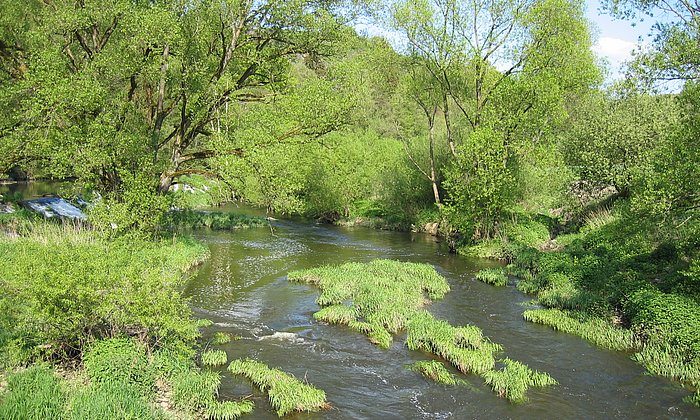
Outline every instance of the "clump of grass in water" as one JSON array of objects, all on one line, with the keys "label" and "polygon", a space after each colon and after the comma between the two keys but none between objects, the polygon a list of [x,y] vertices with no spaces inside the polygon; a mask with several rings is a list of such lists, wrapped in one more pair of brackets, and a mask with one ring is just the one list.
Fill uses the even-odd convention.
[{"label": "clump of grass in water", "polygon": [[496,286],[507,286],[508,278],[503,268],[488,268],[481,270],[475,274],[475,278],[480,281]]},{"label": "clump of grass in water", "polygon": [[175,406],[189,413],[209,418],[225,420],[234,419],[253,411],[254,403],[248,400],[236,401],[220,401],[216,400],[220,383],[220,376],[217,372],[206,371],[186,370],[174,374],[171,379],[173,401]]},{"label": "clump of grass in water", "polygon": [[494,354],[502,350],[500,346],[483,337],[480,329],[472,326],[462,327],[454,327],[445,321],[436,319],[426,311],[421,311],[414,316],[408,325],[406,344],[410,350],[420,350],[437,355],[448,361],[464,374],[473,373],[479,375],[493,368],[495,361]]},{"label": "clump of grass in water", "polygon": [[271,404],[275,409],[280,417],[292,412],[315,411],[330,408],[326,401],[325,392],[300,381],[293,376],[277,369],[272,369],[263,363],[248,359],[239,359],[231,362],[228,369],[233,375],[241,375],[247,378],[263,391],[267,392]]},{"label": "clump of grass in water", "polygon": [[226,344],[230,342],[232,338],[229,334],[221,332],[215,332],[212,338],[212,343],[216,345],[221,345]]},{"label": "clump of grass in water", "polygon": [[529,387],[543,387],[557,384],[557,381],[547,374],[532,370],[522,363],[506,358],[501,361],[505,366],[500,370],[491,370],[483,374],[484,381],[500,396],[506,398],[513,402],[522,402],[526,401],[526,392]]},{"label": "clump of grass in water", "polygon": [[613,326],[601,318],[576,316],[572,312],[556,309],[537,309],[523,312],[523,318],[528,321],[549,326],[556,330],[579,336],[601,347],[621,351],[628,351],[637,348],[638,344],[634,337],[632,331]]},{"label": "clump of grass in water", "polygon": [[436,382],[448,385],[456,385],[460,382],[445,368],[444,363],[434,360],[428,361],[418,361],[409,366],[409,369],[420,373],[425,377]]},{"label": "clump of grass in water", "polygon": [[208,366],[221,366],[225,364],[228,360],[226,352],[222,350],[206,350],[201,355],[201,361],[203,365]]},{"label": "clump of grass in water", "polygon": [[495,367],[495,354],[503,349],[483,336],[482,331],[474,326],[454,327],[445,321],[436,319],[422,308],[433,299],[442,298],[449,289],[447,282],[429,265],[383,260],[376,260],[366,264],[352,263],[335,266],[329,266],[289,273],[289,281],[303,281],[318,286],[322,291],[316,303],[325,307],[314,314],[315,318],[332,324],[345,325],[368,336],[371,342],[383,348],[389,348],[392,342],[392,335],[404,330],[407,331],[406,345],[411,349],[424,351],[443,358],[465,374],[472,373],[483,376]]},{"label": "clump of grass in water", "polygon": [[430,265],[384,260],[376,260],[366,264],[349,263],[338,266],[329,266],[289,273],[289,280],[317,285],[322,291],[316,302],[325,308],[315,314],[316,319],[335,324],[344,325],[368,335],[371,341],[387,349],[392,343],[391,335],[405,329],[407,321],[431,299],[441,299],[449,290],[449,285]]}]

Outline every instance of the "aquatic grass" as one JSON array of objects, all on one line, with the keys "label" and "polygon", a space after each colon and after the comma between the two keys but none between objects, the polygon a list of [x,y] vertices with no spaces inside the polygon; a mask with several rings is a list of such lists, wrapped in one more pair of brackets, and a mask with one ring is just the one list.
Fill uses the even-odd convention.
[{"label": "aquatic grass", "polygon": [[229,334],[221,332],[215,332],[212,338],[212,343],[216,345],[221,345],[226,344],[230,342],[232,338]]},{"label": "aquatic grass", "polygon": [[330,407],[326,400],[325,392],[310,385],[300,381],[290,374],[269,367],[263,363],[249,359],[238,359],[231,362],[228,369],[232,374],[246,377],[262,391],[267,393],[271,404],[277,413],[281,417],[292,412],[311,412],[326,409]]},{"label": "aquatic grass", "polygon": [[504,366],[502,369],[487,371],[482,375],[484,379],[500,397],[506,398],[512,402],[523,402],[527,400],[526,395],[527,390],[531,387],[542,387],[556,385],[557,381],[547,374],[533,370],[521,363],[507,358],[500,361]]},{"label": "aquatic grass", "polygon": [[225,365],[228,359],[226,352],[222,350],[206,350],[201,355],[201,361],[203,365],[208,366],[220,366]]},{"label": "aquatic grass", "polygon": [[691,359],[687,358],[687,352],[666,342],[654,342],[652,343],[646,343],[641,351],[636,353],[632,356],[633,360],[641,364],[652,373],[658,375],[663,376],[682,381],[687,383],[700,382],[700,357],[696,357]]},{"label": "aquatic grass", "polygon": [[481,270],[475,274],[475,279],[496,286],[507,286],[508,278],[503,268],[488,268]]},{"label": "aquatic grass", "polygon": [[354,308],[346,305],[331,305],[333,306],[328,306],[313,314],[315,319],[326,322],[330,324],[344,325],[348,325],[356,319],[357,315]]},{"label": "aquatic grass", "polygon": [[8,389],[5,395],[0,395],[0,418],[10,420],[39,419],[57,419],[62,417],[66,400],[66,396],[62,390],[59,380],[49,367],[41,365],[35,365],[25,370],[8,375],[7,384]]},{"label": "aquatic grass", "polygon": [[459,383],[456,377],[447,370],[443,363],[436,360],[432,360],[428,361],[419,361],[409,365],[409,369],[420,373],[425,377],[433,381],[447,385],[456,385]]},{"label": "aquatic grass", "polygon": [[234,419],[253,411],[254,403],[248,400],[234,401],[221,401],[217,400],[221,377],[219,373],[210,371],[201,371],[193,369],[188,369],[174,374],[170,380],[173,402],[176,407],[198,418],[204,418],[225,420]]},{"label": "aquatic grass", "polygon": [[[483,375],[493,370],[496,362],[495,356],[503,347],[487,339],[478,327],[469,325],[456,327],[443,320],[437,319],[423,309],[432,300],[442,298],[449,290],[449,286],[443,277],[438,274],[433,267],[426,264],[404,263],[387,260],[375,260],[369,263],[349,263],[337,266],[327,266],[289,273],[289,281],[305,282],[318,286],[322,291],[316,303],[324,307],[313,315],[315,319],[333,324],[344,325],[367,336],[370,342],[384,349],[391,347],[394,335],[403,331],[407,331],[406,346],[412,350],[422,351],[440,357],[464,374]],[[429,365],[423,364],[413,366],[425,375],[448,381],[444,374],[448,373],[438,361]]]},{"label": "aquatic grass", "polygon": [[324,307],[314,315],[316,319],[335,324],[346,325],[369,336],[370,341],[387,349],[392,343],[392,335],[405,329],[407,322],[418,310],[434,299],[442,298],[449,290],[449,286],[443,277],[438,274],[432,266],[425,264],[409,263],[387,260],[375,260],[367,264],[349,263],[338,266],[327,266],[289,273],[289,281],[304,282],[318,286],[322,290],[316,302]]},{"label": "aquatic grass", "polygon": [[214,401],[207,404],[205,411],[206,417],[211,420],[233,420],[252,412],[254,408],[254,402],[247,400],[242,400],[240,401]]},{"label": "aquatic grass", "polygon": [[630,351],[636,349],[639,345],[632,331],[614,326],[609,322],[604,319],[575,312],[556,309],[536,309],[523,312],[523,318],[527,321],[549,326],[556,330],[575,335],[585,339],[600,347],[621,351]]}]

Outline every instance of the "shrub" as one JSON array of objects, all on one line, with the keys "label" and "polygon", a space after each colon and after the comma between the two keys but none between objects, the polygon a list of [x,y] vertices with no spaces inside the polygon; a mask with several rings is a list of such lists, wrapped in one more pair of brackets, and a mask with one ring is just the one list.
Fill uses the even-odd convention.
[{"label": "shrub", "polygon": [[96,342],[90,346],[83,356],[83,364],[88,376],[94,384],[116,384],[126,386],[131,386],[143,393],[148,393],[152,391],[156,375],[150,364],[144,348],[133,340],[124,338],[115,338]]},{"label": "shrub", "polygon": [[158,347],[183,344],[182,349],[186,349],[199,334],[191,317],[191,310],[181,298],[180,289],[185,271],[208,256],[206,248],[185,240],[154,242],[135,240],[108,241],[88,231],[43,223],[34,227],[27,235],[13,240],[0,238],[0,280],[0,308],[8,310],[0,318],[0,331],[5,331],[5,341],[11,342],[16,363],[38,358],[69,359],[78,357],[86,344],[98,339],[135,334],[149,345]]}]

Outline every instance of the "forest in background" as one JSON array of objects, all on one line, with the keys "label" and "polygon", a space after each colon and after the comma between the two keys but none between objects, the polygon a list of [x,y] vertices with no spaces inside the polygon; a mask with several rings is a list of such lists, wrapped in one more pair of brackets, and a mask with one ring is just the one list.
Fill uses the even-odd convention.
[{"label": "forest in background", "polygon": [[[536,296],[541,304],[557,312],[548,323],[561,326],[574,317],[581,323],[593,318],[630,328],[644,345],[637,359],[651,371],[680,380],[696,391],[693,402],[700,402],[700,254],[700,146],[700,84],[700,7],[688,1],[608,0],[606,12],[625,20],[666,16],[653,27],[653,41],[635,54],[622,82],[606,84],[605,69],[592,53],[591,23],[585,19],[583,2],[572,0],[283,1],[224,0],[0,1],[0,173],[72,180],[67,196],[96,191],[102,198],[90,214],[92,225],[114,236],[153,237],[170,207],[189,208],[239,200],[279,213],[298,214],[325,221],[403,230],[437,230],[456,253],[509,261],[508,272],[523,279],[517,287]],[[359,36],[352,26],[358,17],[370,18],[403,41],[393,45],[385,39]],[[207,191],[198,195],[182,192],[183,184]]]}]

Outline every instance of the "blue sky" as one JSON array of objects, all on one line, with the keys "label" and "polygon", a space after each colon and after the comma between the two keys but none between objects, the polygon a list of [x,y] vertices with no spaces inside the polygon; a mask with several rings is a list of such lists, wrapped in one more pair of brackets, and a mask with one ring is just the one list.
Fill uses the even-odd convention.
[{"label": "blue sky", "polygon": [[616,79],[622,77],[620,71],[623,63],[630,59],[632,50],[639,44],[640,40],[644,42],[647,38],[652,22],[648,19],[633,25],[630,21],[615,19],[599,11],[600,5],[599,0],[587,0],[587,17],[594,23],[594,44],[593,49],[599,57],[606,59],[609,63],[610,73],[609,78]]}]

